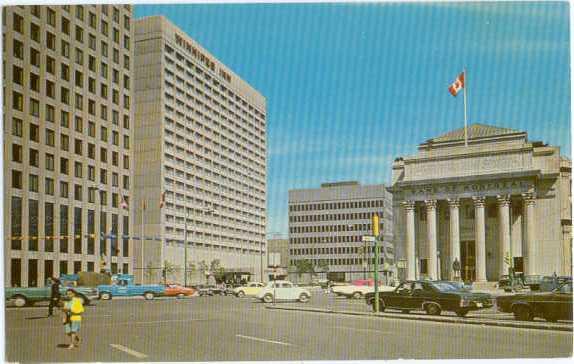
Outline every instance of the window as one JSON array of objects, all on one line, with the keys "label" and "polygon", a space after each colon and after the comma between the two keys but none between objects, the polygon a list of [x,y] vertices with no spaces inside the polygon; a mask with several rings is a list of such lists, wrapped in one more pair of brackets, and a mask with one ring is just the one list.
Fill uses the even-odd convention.
[{"label": "window", "polygon": [[75,131],[82,133],[83,131],[83,119],[81,117],[77,116],[75,118]]},{"label": "window", "polygon": [[125,189],[129,189],[129,176],[123,176],[123,188]]},{"label": "window", "polygon": [[40,42],[40,30],[39,26],[33,23],[30,23],[30,35],[31,39],[37,42]]},{"label": "window", "polygon": [[119,125],[119,112],[115,110],[112,110],[112,123],[115,125]]},{"label": "window", "polygon": [[81,71],[77,71],[76,69],[75,74],[75,85],[78,87],[83,87],[83,75]]},{"label": "window", "polygon": [[32,149],[30,149],[29,152],[29,164],[34,167],[39,167],[39,154],[38,150]]},{"label": "window", "polygon": [[130,69],[130,63],[129,56],[125,55],[124,56],[124,68],[128,70]]},{"label": "window", "polygon": [[124,85],[123,85],[125,89],[129,90],[130,88],[130,79],[128,75],[124,75]]},{"label": "window", "polygon": [[[15,237],[20,237],[22,234],[22,201],[21,197],[12,196],[11,203],[11,235]],[[13,239],[10,247],[14,250],[21,250],[21,240]]]},{"label": "window", "polygon": [[101,137],[101,141],[107,142],[108,141],[108,137],[107,128],[102,126],[101,129],[101,134],[100,132]]},{"label": "window", "polygon": [[82,186],[80,185],[74,185],[74,199],[78,201],[82,201]]},{"label": "window", "polygon": [[14,65],[13,68],[13,82],[20,85],[23,85],[23,69],[19,67]]},{"label": "window", "polygon": [[51,74],[54,75],[55,73],[55,62],[54,58],[50,57],[51,56],[46,56],[46,71]]},{"label": "window", "polygon": [[108,36],[108,23],[106,21],[102,20],[101,21],[101,31],[104,36]]},{"label": "window", "polygon": [[60,184],[60,197],[64,198],[68,198],[69,194],[68,189],[68,183],[66,182],[61,181]]},{"label": "window", "polygon": [[100,158],[101,162],[106,163],[107,163],[107,150],[104,148],[100,148]]},{"label": "window", "polygon": [[108,94],[107,87],[108,86],[102,83],[100,89],[100,96],[104,98],[107,98]]},{"label": "window", "polygon": [[61,78],[65,80],[65,81],[69,81],[70,75],[70,73],[68,65],[62,63],[61,66]]},{"label": "window", "polygon": [[127,110],[129,110],[130,106],[130,100],[128,95],[124,95],[124,108]]},{"label": "window", "polygon": [[[88,166],[88,179],[91,181],[95,181],[95,167],[93,166]],[[94,191],[93,188],[92,191]],[[92,202],[94,201],[89,201]]]},{"label": "window", "polygon": [[94,100],[90,99],[88,101],[88,113],[95,116],[96,114],[96,104]]},{"label": "window", "polygon": [[56,25],[56,15],[55,11],[49,8],[47,8],[47,23],[53,27],[57,26]]},{"label": "window", "polygon": [[79,162],[75,162],[74,165],[74,173],[75,177],[80,178],[82,178],[83,173],[83,168],[81,163]]},{"label": "window", "polygon": [[114,151],[112,151],[112,165],[114,166],[118,166],[119,158],[118,153]]},{"label": "window", "polygon": [[54,99],[55,99],[55,85],[52,81],[46,80],[46,95],[51,98]]},{"label": "window", "polygon": [[77,93],[75,95],[75,108],[79,110],[83,110],[83,97],[81,94]]},{"label": "window", "polygon": [[13,41],[13,56],[17,58],[23,60],[24,56],[24,48],[23,43],[15,39]]},{"label": "window", "polygon": [[113,90],[112,97],[112,101],[114,104],[119,105],[119,92],[117,90]]},{"label": "window", "polygon": [[113,145],[118,146],[119,146],[119,133],[117,131],[113,131],[112,134],[112,141]]},{"label": "window", "polygon": [[69,51],[70,53],[69,47],[69,43],[63,40],[61,42],[61,53],[63,57],[69,58]]},{"label": "window", "polygon": [[126,30],[130,30],[130,18],[126,15],[124,15],[124,27]]},{"label": "window", "polygon": [[35,66],[38,67],[40,67],[40,54],[36,49],[30,48],[30,63]]},{"label": "window", "polygon": [[38,192],[38,176],[33,174],[29,174],[29,191],[32,192]]},{"label": "window", "polygon": [[55,146],[55,134],[53,130],[47,129],[45,131],[46,145],[53,147]]},{"label": "window", "polygon": [[113,21],[117,23],[121,22],[120,21],[119,14],[119,12],[118,8],[114,7],[113,8]]},{"label": "window", "polygon": [[54,195],[54,180],[50,178],[45,178],[45,193],[48,195]]},{"label": "window", "polygon": [[96,14],[95,14],[91,12],[89,14],[89,23],[91,28],[96,29],[97,25],[97,21]]},{"label": "window", "polygon": [[12,118],[12,134],[15,136],[22,137],[23,133],[23,121],[20,119],[16,118]]},{"label": "window", "polygon": [[89,56],[89,62],[88,67],[89,65],[89,70],[93,72],[96,72],[96,58],[94,56],[90,55]]},{"label": "window", "polygon": [[128,157],[127,155],[123,157],[123,161],[124,169],[129,169],[129,155]]},{"label": "window", "polygon": [[105,169],[101,169],[100,172],[100,183],[105,184],[107,184],[107,171]]},{"label": "window", "polygon": [[82,5],[77,5],[76,8],[76,18],[83,21],[84,19],[84,9]]},{"label": "window", "polygon": [[61,98],[61,102],[67,105],[69,105],[69,91],[67,88],[63,87],[61,87],[61,91],[60,94]]},{"label": "window", "polygon": [[108,46],[106,42],[102,41],[101,42],[101,52],[103,57],[108,57]]},{"label": "window", "polygon": [[22,146],[21,146],[17,144],[12,144],[12,160],[13,162],[22,163]]},{"label": "window", "polygon": [[112,78],[113,83],[115,84],[119,84],[119,71],[115,69],[113,69]]},{"label": "window", "polygon": [[13,13],[13,30],[22,34],[24,33],[24,18],[19,15],[15,13]]},{"label": "window", "polygon": [[100,105],[100,109],[101,109],[100,115],[101,119],[106,120],[108,120],[108,115],[107,106],[105,105]]},{"label": "window", "polygon": [[113,62],[117,64],[119,63],[119,50],[115,48],[113,50]]},{"label": "window", "polygon": [[30,106],[29,104],[30,110],[30,115],[37,117],[39,117],[39,111],[40,105],[38,100],[31,98],[30,99]]},{"label": "window", "polygon": [[89,34],[89,48],[95,51],[96,51],[96,38],[93,34]]},{"label": "window", "polygon": [[77,42],[83,42],[83,29],[79,26],[76,25],[75,30],[75,38]]},{"label": "window", "polygon": [[127,129],[129,129],[129,117],[128,115],[124,115],[123,122],[123,127]]},{"label": "window", "polygon": [[124,138],[124,147],[125,149],[129,149],[129,136],[125,135],[124,134],[123,140]]},{"label": "window", "polygon": [[67,135],[63,134],[61,134],[61,149],[65,151],[68,151],[69,149],[69,138]]},{"label": "window", "polygon": [[31,7],[31,13],[36,17],[40,18],[41,14],[40,6],[36,5],[32,6]]},{"label": "window", "polygon": [[69,35],[70,33],[70,22],[67,18],[63,17],[61,19],[61,29],[63,33]]},{"label": "window", "polygon": [[34,124],[30,124],[29,126],[29,130],[30,136],[29,134],[30,140],[30,141],[39,142],[39,126]]},{"label": "window", "polygon": [[22,189],[22,174],[20,171],[12,170],[12,188],[18,189]]},{"label": "window", "polygon": [[39,82],[40,84],[40,79],[38,75],[31,73],[29,74],[30,84],[30,89],[34,91],[39,92],[40,88]]},{"label": "window", "polygon": [[80,65],[83,65],[83,59],[84,61],[83,52],[81,49],[76,48],[75,51],[75,62]]},{"label": "window", "polygon": [[13,91],[13,95],[12,93],[13,99],[13,104],[12,102],[13,109],[20,111],[23,111],[23,98],[22,94]]},{"label": "window", "polygon": [[126,34],[124,37],[124,48],[128,50],[130,49],[130,39]]},{"label": "window", "polygon": [[95,138],[96,130],[95,132],[96,128],[95,123],[91,121],[89,121],[88,126],[88,135],[91,137]]},{"label": "window", "polygon": [[101,63],[101,77],[106,78],[107,80],[108,76],[108,68],[106,63],[102,62]]},{"label": "window", "polygon": [[69,113],[65,111],[61,111],[61,126],[67,128],[69,127]]},{"label": "window", "polygon": [[69,162],[67,158],[63,158],[62,156],[60,163],[60,173],[65,174],[67,175],[69,170]]},{"label": "window", "polygon": [[113,41],[117,44],[119,44],[119,30],[115,28],[113,30]]},{"label": "window", "polygon": [[82,155],[82,147],[83,145],[82,140],[78,139],[75,139],[74,142],[74,148],[75,154],[80,155]]},{"label": "window", "polygon": [[95,145],[91,143],[88,143],[88,158],[93,159],[95,159]]},{"label": "window", "polygon": [[50,154],[46,154],[45,159],[46,169],[50,171],[54,171],[54,155]]}]

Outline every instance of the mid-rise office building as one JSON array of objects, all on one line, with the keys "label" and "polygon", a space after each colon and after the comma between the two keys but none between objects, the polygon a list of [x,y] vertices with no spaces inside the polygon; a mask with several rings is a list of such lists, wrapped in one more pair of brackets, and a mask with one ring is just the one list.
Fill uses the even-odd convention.
[{"label": "mid-rise office building", "polygon": [[259,279],[265,265],[266,189],[266,99],[259,93],[180,29],[161,16],[154,16],[136,20],[136,94],[135,199],[138,206],[135,223],[136,230],[146,236],[142,252],[138,243],[136,255],[138,264],[146,273],[140,275],[143,280],[157,280],[165,263],[170,266],[171,279],[183,282],[187,255],[188,276],[217,259],[226,271],[250,273]]},{"label": "mid-rise office building", "polygon": [[383,236],[382,247],[379,263],[379,271],[389,278],[393,275],[392,218],[392,197],[383,185],[361,185],[357,182],[323,183],[319,189],[289,190],[289,242],[291,270],[298,265],[297,261],[309,260],[317,273],[328,272],[327,276],[334,280],[350,280],[372,276],[375,261],[374,246],[372,242],[364,242],[363,237],[372,235],[372,216],[376,214],[380,220],[380,232]]},{"label": "mid-rise office building", "polygon": [[130,171],[132,146],[133,106],[132,97],[133,45],[132,6],[117,5],[14,6],[3,7],[3,43],[4,195],[4,260],[6,286],[39,286],[50,276],[85,271],[132,272],[130,239],[122,237],[129,235],[131,229],[129,210],[121,207],[129,201],[132,178]]}]

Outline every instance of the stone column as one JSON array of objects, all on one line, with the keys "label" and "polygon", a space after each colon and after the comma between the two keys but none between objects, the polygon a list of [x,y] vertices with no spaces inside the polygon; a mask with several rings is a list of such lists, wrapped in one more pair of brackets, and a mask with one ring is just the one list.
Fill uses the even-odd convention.
[{"label": "stone column", "polygon": [[476,282],[486,282],[486,248],[485,225],[485,213],[484,209],[485,203],[485,197],[479,196],[473,198],[475,213],[475,258]]},{"label": "stone column", "polygon": [[436,218],[436,214],[437,200],[426,200],[425,203],[426,207],[427,219],[427,230],[428,252],[428,275],[430,279],[434,280],[438,279],[438,262],[437,257],[438,253],[437,248],[437,235],[436,226],[437,222]]},{"label": "stone column", "polygon": [[451,273],[449,278],[454,280],[454,270],[452,269],[452,265],[456,258],[460,263],[460,233],[459,214],[459,210],[460,202],[458,198],[454,198],[452,199],[448,199],[450,216],[450,261],[449,270]]},{"label": "stone column", "polygon": [[511,242],[510,237],[510,197],[507,195],[497,195],[499,222],[499,275],[508,274],[507,264],[505,263],[504,258],[506,255],[510,253],[510,246]]},{"label": "stone column", "polygon": [[535,260],[536,256],[535,235],[535,217],[534,213],[535,201],[535,197],[533,193],[526,193],[522,194],[524,201],[525,206],[524,211],[525,211],[526,237],[526,254],[522,254],[525,259],[525,274],[532,275],[536,274],[536,270]]},{"label": "stone column", "polygon": [[402,203],[405,210],[406,216],[406,247],[407,267],[407,271],[406,280],[415,280],[416,276],[415,245],[415,201],[405,201]]}]

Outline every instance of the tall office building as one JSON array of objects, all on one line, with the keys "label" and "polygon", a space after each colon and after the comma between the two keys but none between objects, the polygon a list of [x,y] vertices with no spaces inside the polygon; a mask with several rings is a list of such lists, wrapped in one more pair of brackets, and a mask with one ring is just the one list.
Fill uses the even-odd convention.
[{"label": "tall office building", "polygon": [[[4,228],[5,286],[42,286],[47,277],[64,273],[105,270],[128,272],[132,270],[130,240],[121,237],[129,234],[131,226],[128,210],[121,207],[123,201],[128,202],[132,180],[130,171],[132,139],[133,111],[131,99],[133,60],[132,41],[133,37],[132,8],[128,5],[67,5],[63,6],[11,6],[3,8],[3,65],[4,173]],[[111,240],[105,236],[117,236]]]},{"label": "tall office building", "polygon": [[258,279],[265,264],[266,190],[266,101],[264,97],[182,31],[162,16],[154,16],[136,20],[136,64],[135,200],[138,207],[135,216],[135,230],[146,236],[142,252],[140,243],[136,245],[136,265],[141,268],[138,280],[155,281],[161,278],[161,267],[167,267],[166,279],[184,282],[187,254],[188,279],[195,281],[205,273],[202,262],[208,265],[216,259],[226,271],[250,273]]},{"label": "tall office building", "polygon": [[376,214],[380,220],[380,233],[383,237],[382,248],[379,262],[379,272],[389,278],[394,275],[394,253],[392,243],[392,197],[383,185],[361,185],[357,182],[349,182],[325,183],[318,189],[289,190],[289,247],[291,272],[296,267],[298,261],[308,260],[314,267],[316,273],[328,272],[328,278],[335,280],[348,280],[371,277],[374,270],[375,256],[373,243],[363,241],[363,237],[372,235],[372,216]]}]

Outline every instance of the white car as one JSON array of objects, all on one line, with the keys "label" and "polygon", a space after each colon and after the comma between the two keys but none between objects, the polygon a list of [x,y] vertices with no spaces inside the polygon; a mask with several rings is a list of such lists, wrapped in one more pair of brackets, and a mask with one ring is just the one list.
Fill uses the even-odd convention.
[{"label": "white car", "polygon": [[[360,285],[352,284],[350,285],[345,285],[335,286],[331,288],[332,292],[338,296],[343,296],[349,298],[359,299],[363,297],[368,293],[374,292],[374,286],[364,285]],[[379,292],[392,291],[396,288],[395,287],[387,286],[383,285],[379,285]]]},{"label": "white car", "polygon": [[269,282],[256,296],[256,298],[266,303],[271,303],[274,299],[278,301],[291,301],[308,302],[311,296],[310,292],[303,288],[299,287],[288,281],[280,280]]},{"label": "white car", "polygon": [[262,290],[265,285],[263,283],[257,282],[251,282],[246,285],[233,289],[233,294],[238,297],[251,296],[256,296],[258,292]]}]

